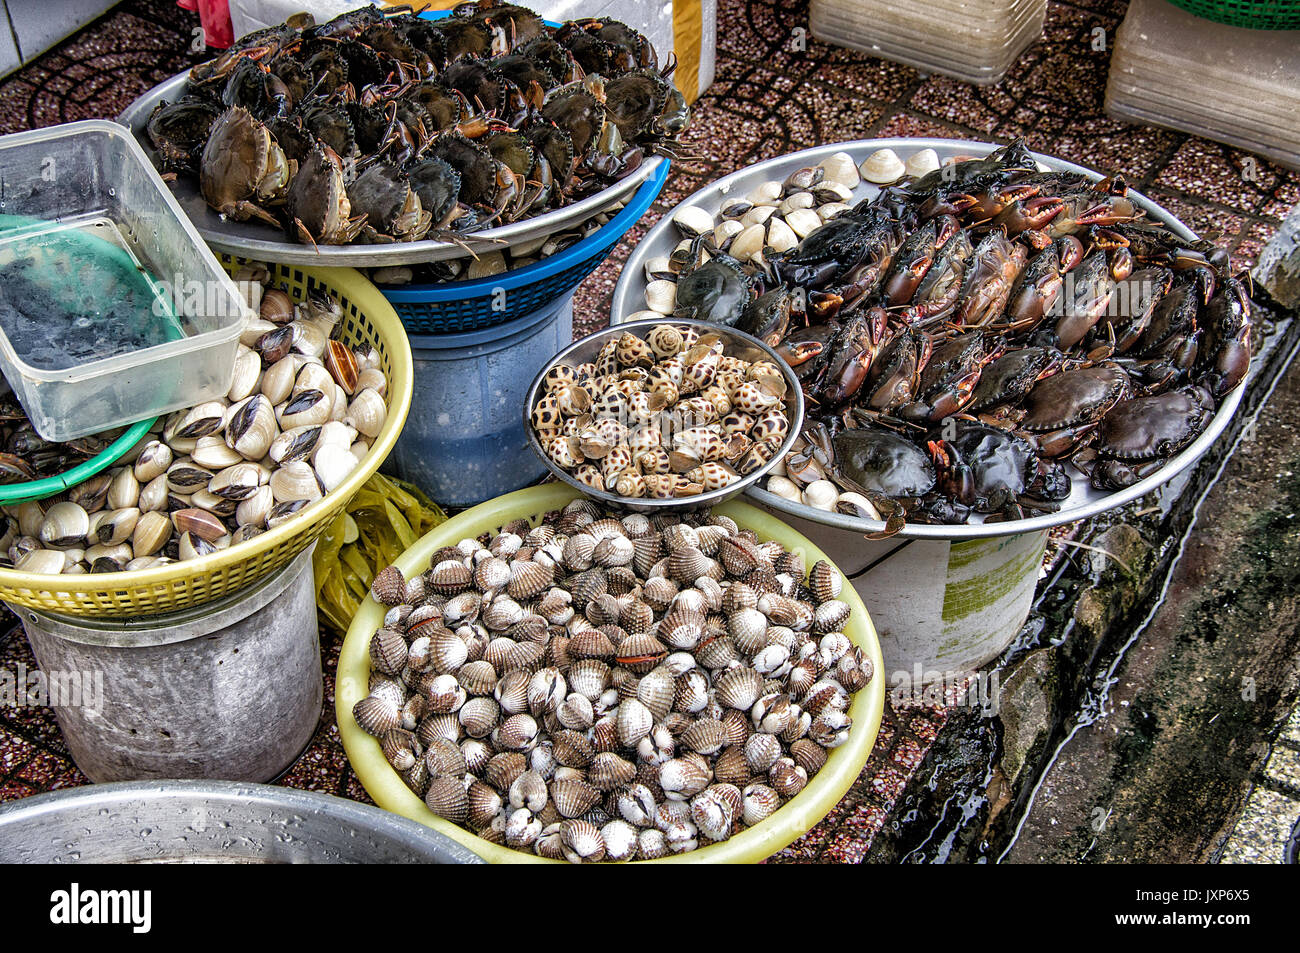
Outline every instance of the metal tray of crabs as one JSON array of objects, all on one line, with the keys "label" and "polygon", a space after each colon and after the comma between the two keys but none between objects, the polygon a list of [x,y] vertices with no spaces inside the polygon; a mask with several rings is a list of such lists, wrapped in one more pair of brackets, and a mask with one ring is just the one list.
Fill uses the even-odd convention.
[{"label": "metal tray of crabs", "polygon": [[507,248],[566,229],[627,199],[659,168],[690,114],[645,37],[616,21],[588,19],[553,25],[517,4],[483,0],[416,16],[407,8],[364,8],[316,25],[307,14],[242,38],[224,54],[158,86],[133,103],[120,117],[171,180],[174,194],[207,243],[228,253],[292,264],[370,267],[434,261]]},{"label": "metal tray of crabs", "polygon": [[801,378],[808,408],[801,440],[753,497],[791,515],[870,535],[960,539],[1023,533],[1089,517],[1139,498],[1189,467],[1222,432],[1239,403],[1251,352],[1251,302],[1227,255],[1122,181],[1029,150],[1023,141],[1006,146],[936,139],[889,139],[827,145],[759,163],[699,190],[653,228],[629,257],[613,299],[613,322],[649,317],[645,310],[731,324],[774,345]]}]

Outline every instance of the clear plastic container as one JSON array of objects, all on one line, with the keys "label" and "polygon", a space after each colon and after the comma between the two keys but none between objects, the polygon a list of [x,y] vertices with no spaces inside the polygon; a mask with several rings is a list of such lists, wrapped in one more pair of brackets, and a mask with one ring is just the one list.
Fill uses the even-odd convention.
[{"label": "clear plastic container", "polygon": [[226,393],[246,309],[238,290],[201,239],[129,131],[115,122],[92,120],[0,137],[0,368],[40,436],[64,442],[185,407]]}]

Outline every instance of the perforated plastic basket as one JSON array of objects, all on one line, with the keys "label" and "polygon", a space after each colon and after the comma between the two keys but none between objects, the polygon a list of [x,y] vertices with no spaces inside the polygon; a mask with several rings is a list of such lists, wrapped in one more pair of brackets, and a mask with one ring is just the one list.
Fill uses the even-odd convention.
[{"label": "perforated plastic basket", "polygon": [[[310,289],[319,288],[337,297],[345,314],[335,335],[350,347],[375,347],[387,382],[388,416],[368,455],[336,489],[280,525],[245,543],[199,558],[144,570],[116,573],[43,575],[0,568],[0,600],[44,611],[76,616],[125,617],[159,614],[202,604],[240,590],[283,566],[312,544],[390,453],[409,411],[413,385],[412,359],[408,340],[391,308],[374,287],[353,269],[269,265],[272,285],[284,287],[295,300],[302,301]],[[233,272],[240,263],[229,255],[219,255],[224,268]]]},{"label": "perforated plastic basket", "polygon": [[1168,0],[1174,5],[1203,18],[1227,25],[1264,30],[1287,30],[1300,29],[1300,0]]},{"label": "perforated plastic basket", "polygon": [[641,218],[657,198],[666,181],[671,162],[664,160],[656,171],[635,193],[631,201],[604,226],[567,249],[533,264],[484,279],[402,286],[379,286],[410,334],[458,333],[499,326],[539,310],[572,290],[608,256],[616,242]]}]

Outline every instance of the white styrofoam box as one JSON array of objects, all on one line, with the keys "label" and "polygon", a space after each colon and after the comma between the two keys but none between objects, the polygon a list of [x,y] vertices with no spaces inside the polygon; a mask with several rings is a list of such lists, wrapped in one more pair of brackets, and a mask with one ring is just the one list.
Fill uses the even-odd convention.
[{"label": "white styrofoam box", "polygon": [[[610,17],[626,23],[646,35],[664,63],[674,49],[673,0],[534,0],[524,5],[550,21],[561,21],[589,17]],[[254,30],[281,23],[292,13],[309,10],[320,23],[349,10],[369,4],[355,0],[228,0],[234,34],[236,38]],[[703,92],[712,82],[715,74],[716,0],[676,0],[680,3],[695,3],[701,6],[703,43],[699,52],[698,91]]]},{"label": "white styrofoam box", "polygon": [[92,21],[116,4],[116,0],[6,0],[6,6],[22,60],[28,62]]}]

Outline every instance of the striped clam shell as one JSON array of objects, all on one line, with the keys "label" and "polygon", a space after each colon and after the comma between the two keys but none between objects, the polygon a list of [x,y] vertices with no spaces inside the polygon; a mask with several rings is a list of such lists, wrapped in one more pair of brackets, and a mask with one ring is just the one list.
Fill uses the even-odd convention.
[{"label": "striped clam shell", "polygon": [[527,770],[527,761],[525,756],[518,752],[502,752],[493,756],[483,770],[483,780],[490,784],[500,792],[507,793],[514,781]]},{"label": "striped clam shell", "polygon": [[604,859],[606,854],[605,844],[600,829],[595,825],[585,820],[566,820],[560,824],[559,834],[564,857],[573,863],[590,862],[598,862]]},{"label": "striped clam shell", "polygon": [[449,596],[458,594],[469,588],[474,582],[474,574],[461,559],[443,559],[431,569],[426,578],[426,586],[431,591]]},{"label": "striped clam shell", "polygon": [[677,681],[667,669],[661,666],[652,670],[639,679],[636,686],[636,697],[650,712],[654,719],[662,720],[672,708],[677,694]]},{"label": "striped clam shell", "polygon": [[613,752],[596,753],[587,769],[587,777],[590,784],[601,791],[613,791],[631,782],[637,773],[636,765]]},{"label": "striped clam shell", "polygon": [[678,741],[688,749],[697,753],[705,755],[715,754],[722,749],[726,736],[726,732],[720,721],[706,718],[695,721],[684,731],[678,737]]},{"label": "striped clam shell", "polygon": [[660,664],[668,654],[667,648],[654,635],[648,633],[630,634],[618,645],[615,659],[616,663],[638,674],[647,673]]},{"label": "striped clam shell", "polygon": [[764,821],[778,810],[782,802],[781,796],[771,787],[763,783],[752,783],[743,788],[743,807],[741,817],[746,825],[752,827]]},{"label": "striped clam shell", "polygon": [[398,675],[407,663],[408,649],[405,638],[399,633],[390,629],[380,629],[371,638],[369,652],[372,666],[379,671],[391,675]]},{"label": "striped clam shell", "polygon": [[405,579],[401,571],[398,567],[391,565],[379,571],[371,584],[371,593],[374,598],[383,605],[394,606],[402,603],[405,595]]},{"label": "striped clam shell", "polygon": [[467,820],[469,813],[469,801],[465,785],[459,778],[443,777],[431,780],[425,795],[425,803],[434,814],[454,823],[462,823]]},{"label": "striped clam shell", "polygon": [[581,780],[558,780],[551,783],[549,790],[549,796],[561,816],[565,818],[579,818],[601,802],[601,793],[597,788]]}]

